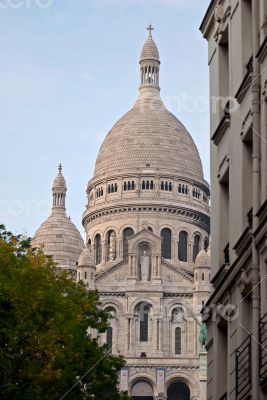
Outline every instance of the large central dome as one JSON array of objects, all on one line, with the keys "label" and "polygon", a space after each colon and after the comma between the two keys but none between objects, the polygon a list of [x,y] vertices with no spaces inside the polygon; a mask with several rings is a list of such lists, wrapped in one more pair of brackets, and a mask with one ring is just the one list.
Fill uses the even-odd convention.
[{"label": "large central dome", "polygon": [[119,170],[127,171],[148,166],[163,171],[174,172],[176,175],[189,176],[193,178],[203,180],[202,166],[198,151],[189,133],[180,121],[171,113],[166,109],[160,99],[156,99],[151,97],[146,97],[141,93],[140,97],[132,109],[121,117],[108,134],[103,143],[96,161],[95,172],[95,176],[101,175],[106,173],[110,174]]},{"label": "large central dome", "polygon": [[159,80],[159,52],[153,39],[150,35],[143,46],[140,59],[141,81],[139,97],[133,107],[116,122],[104,140],[97,158],[95,169],[95,177],[97,178],[103,175],[129,171],[147,167],[187,177],[203,181],[203,175],[202,164],[196,147],[192,138],[182,123],[171,113],[165,107],[160,97]]}]

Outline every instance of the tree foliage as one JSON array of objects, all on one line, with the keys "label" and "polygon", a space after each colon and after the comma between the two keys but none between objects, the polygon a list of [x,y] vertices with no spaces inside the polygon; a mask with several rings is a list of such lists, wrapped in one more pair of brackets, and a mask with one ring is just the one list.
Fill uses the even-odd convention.
[{"label": "tree foliage", "polygon": [[123,358],[110,355],[106,346],[100,346],[97,341],[88,334],[88,328],[102,334],[107,328],[109,316],[100,308],[98,292],[86,290],[82,283],[76,283],[65,273],[56,274],[52,259],[47,257],[40,251],[31,249],[29,238],[25,238],[20,235],[16,236],[9,232],[1,224],[0,229],[0,399],[29,400],[78,399],[113,400],[129,398],[118,392],[117,387],[118,373],[124,364]]}]

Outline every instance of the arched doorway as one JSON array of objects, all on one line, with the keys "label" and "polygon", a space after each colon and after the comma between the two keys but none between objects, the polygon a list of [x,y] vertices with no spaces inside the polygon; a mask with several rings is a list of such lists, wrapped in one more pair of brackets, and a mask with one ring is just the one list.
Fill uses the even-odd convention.
[{"label": "arched doorway", "polygon": [[131,391],[131,400],[153,400],[153,388],[151,384],[148,381],[144,380],[139,380],[133,384]]},{"label": "arched doorway", "polygon": [[188,386],[183,382],[179,381],[175,381],[168,387],[167,394],[167,400],[190,400],[190,391]]}]

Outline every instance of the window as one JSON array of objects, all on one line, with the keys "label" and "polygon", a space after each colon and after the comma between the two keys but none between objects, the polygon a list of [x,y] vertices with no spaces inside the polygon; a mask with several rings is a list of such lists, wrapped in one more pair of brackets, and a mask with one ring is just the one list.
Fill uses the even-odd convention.
[{"label": "window", "polygon": [[95,256],[96,264],[99,264],[102,260],[102,246],[100,233],[95,236]]},{"label": "window", "polygon": [[107,245],[106,251],[108,261],[109,260],[114,260],[116,257],[116,235],[114,231],[113,230],[109,230],[106,237],[106,247]]},{"label": "window", "polygon": [[142,190],[153,190],[154,188],[154,182],[151,180],[152,181],[146,180],[147,181],[143,180],[142,183]]},{"label": "window", "polygon": [[128,238],[134,235],[134,232],[132,228],[128,227],[129,228],[125,228],[123,232],[123,258],[129,257],[128,256]]},{"label": "window", "polygon": [[198,198],[196,199],[200,199],[201,193],[199,189],[195,188],[193,188],[192,193],[193,197]]},{"label": "window", "polygon": [[184,184],[179,184],[178,187],[178,191],[179,193],[187,195],[188,193],[188,186]]},{"label": "window", "polygon": [[126,191],[130,191],[135,189],[135,182],[133,181],[125,181],[123,184],[123,190]]},{"label": "window", "polygon": [[175,354],[181,354],[181,329],[180,327],[176,327],[175,330]]},{"label": "window", "polygon": [[140,341],[143,342],[147,342],[148,340],[148,332],[149,308],[150,308],[149,304],[143,305],[142,303],[139,311],[140,327]]},{"label": "window", "polygon": [[187,232],[183,231],[182,230],[179,234],[178,251],[178,259],[183,262],[187,262],[187,250],[188,236]]},{"label": "window", "polygon": [[207,252],[209,245],[209,241],[208,237],[205,237],[204,242],[204,248],[206,252]]},{"label": "window", "polygon": [[206,280],[205,279],[205,275],[206,274],[202,273],[202,281]]},{"label": "window", "polygon": [[162,243],[161,247],[162,253],[162,257],[167,259],[171,259],[171,242],[172,238],[171,231],[169,228],[165,228],[161,230]]},{"label": "window", "polygon": [[84,272],[84,279],[87,279],[87,272]]},{"label": "window", "polygon": [[107,329],[106,336],[106,342],[108,349],[111,353],[112,350],[112,346],[113,334],[113,328],[109,326]]},{"label": "window", "polygon": [[200,250],[200,241],[201,239],[199,235],[197,233],[194,237],[193,252],[193,262],[195,262],[197,256]]},{"label": "window", "polygon": [[161,190],[170,191],[172,191],[172,182],[162,181],[161,184]]}]

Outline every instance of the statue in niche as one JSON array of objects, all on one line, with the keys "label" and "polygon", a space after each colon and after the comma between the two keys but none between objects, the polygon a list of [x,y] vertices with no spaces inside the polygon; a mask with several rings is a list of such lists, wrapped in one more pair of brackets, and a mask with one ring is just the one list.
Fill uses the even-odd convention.
[{"label": "statue in niche", "polygon": [[150,262],[150,258],[147,251],[144,251],[143,254],[140,259],[141,273],[141,281],[143,281],[145,282],[149,280],[149,272]]}]

